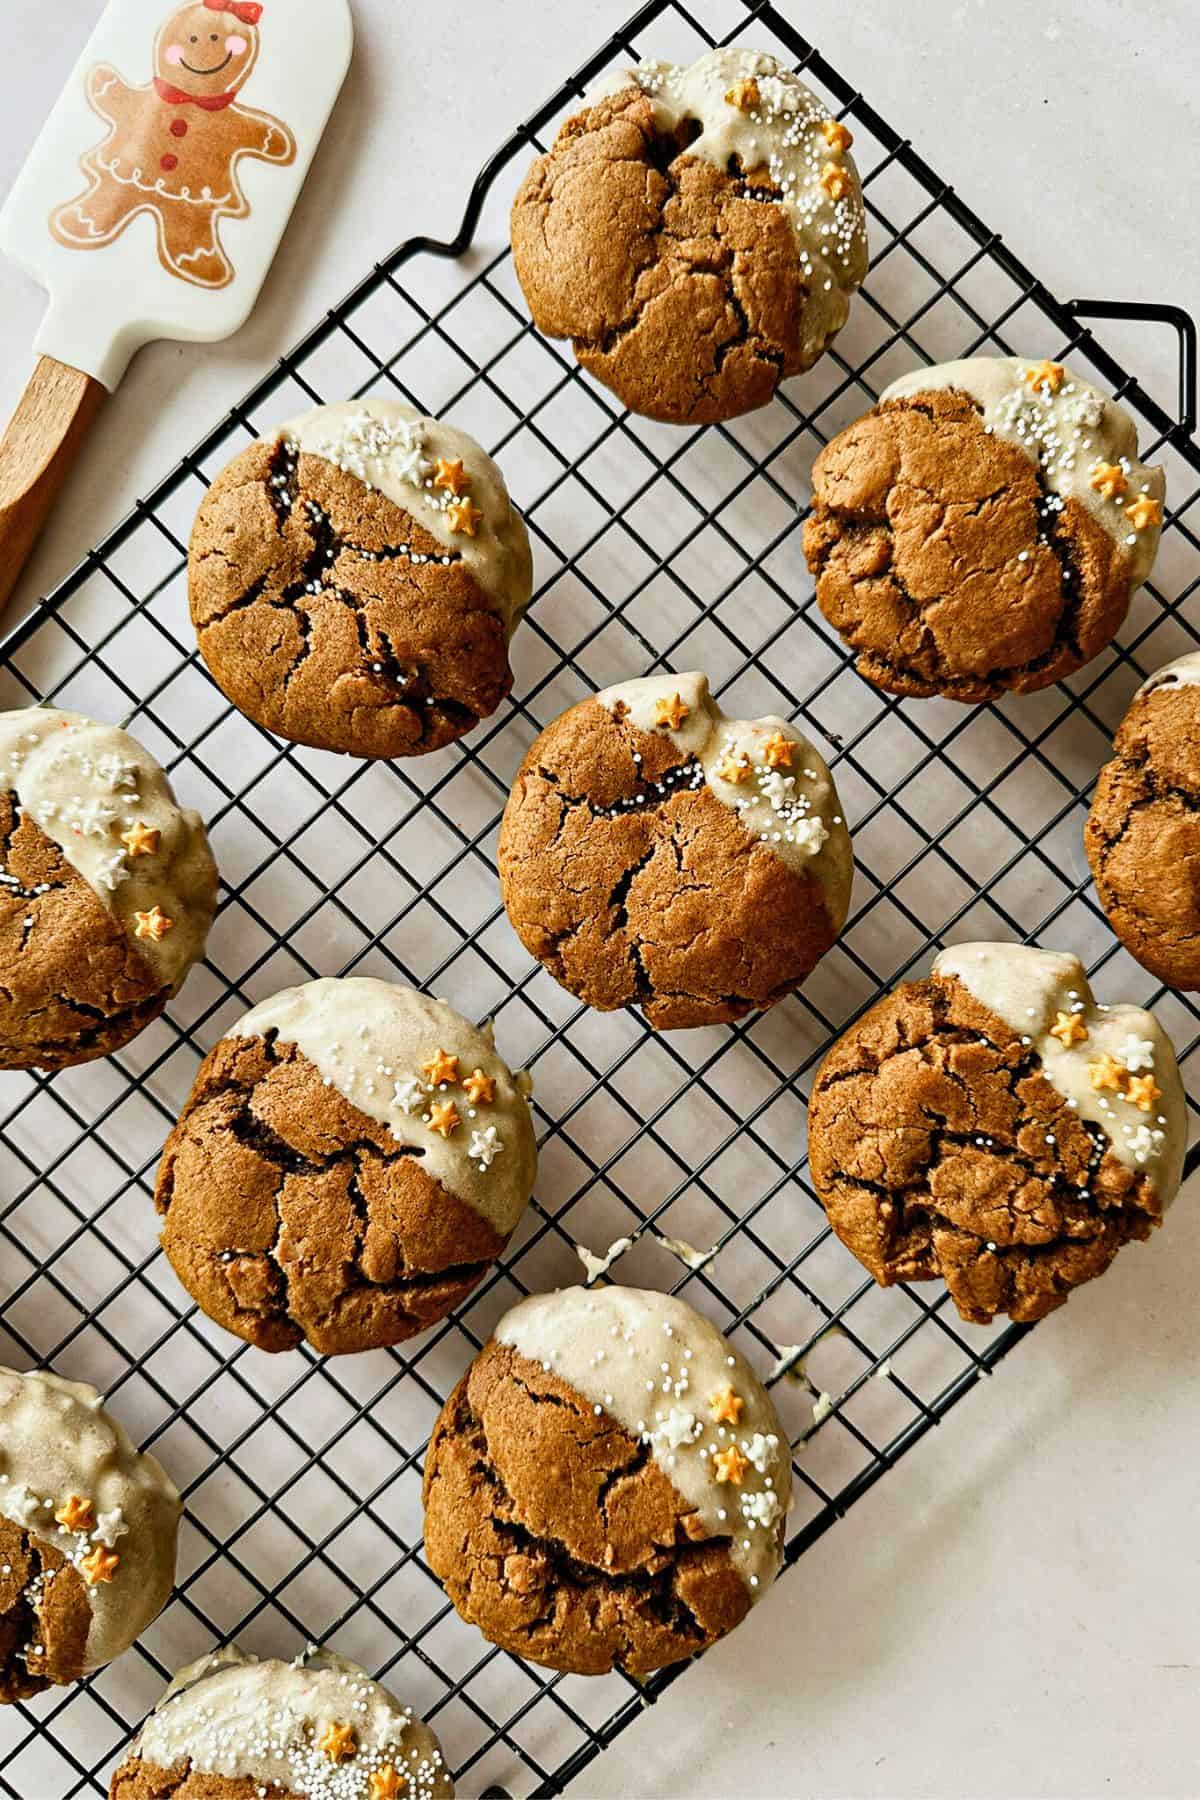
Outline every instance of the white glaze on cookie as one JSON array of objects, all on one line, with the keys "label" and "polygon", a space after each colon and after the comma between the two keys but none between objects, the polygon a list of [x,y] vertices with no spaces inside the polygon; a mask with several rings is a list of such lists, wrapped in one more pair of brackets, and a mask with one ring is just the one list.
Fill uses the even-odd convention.
[{"label": "white glaze on cookie", "polygon": [[[1017,357],[974,357],[918,370],[895,381],[881,394],[881,403],[950,388],[968,394],[981,408],[985,430],[1018,446],[1039,468],[1049,493],[1081,504],[1125,552],[1131,564],[1131,590],[1145,582],[1154,561],[1161,532],[1160,523],[1134,530],[1124,510],[1144,494],[1161,507],[1166,493],[1164,469],[1143,465],[1137,458],[1137,430],[1128,412],[1081,377],[1068,371],[1055,392],[1045,382],[1032,386],[1027,376],[1041,365]],[[1127,486],[1119,497],[1109,497],[1091,484],[1101,464],[1119,468]]]},{"label": "white glaze on cookie", "polygon": [[[95,1389],[42,1371],[24,1374],[0,1367],[0,1515],[56,1548],[81,1572],[92,1611],[84,1655],[84,1673],[98,1669],[128,1648],[155,1618],[169,1596],[174,1579],[176,1542],[181,1503],[177,1489],[154,1457],[137,1451],[120,1422],[105,1409]],[[68,1531],[54,1519],[72,1497],[91,1504],[93,1523],[87,1530]],[[119,1557],[111,1581],[88,1582],[84,1561],[99,1548]]]},{"label": "white glaze on cookie", "polygon": [[[829,143],[824,132],[833,125],[827,107],[801,80],[768,53],[729,47],[711,50],[688,68],[653,60],[607,77],[588,100],[620,92],[633,82],[653,101],[656,128],[669,136],[690,120],[703,128],[685,151],[726,171],[735,157],[745,175],[765,168],[770,187],[782,190],[781,204],[795,235],[801,270],[809,289],[801,321],[806,365],[813,362],[846,321],[851,297],[867,275],[868,251],[860,182],[852,157]],[[836,199],[822,184],[822,173],[831,165],[846,174],[848,191]],[[761,97],[758,106],[744,110],[725,96],[752,81]]]},{"label": "white glaze on cookie", "polygon": [[[957,944],[939,954],[933,965],[934,976],[956,977],[975,999],[1016,1031],[1036,1052],[1047,1080],[1085,1120],[1101,1126],[1118,1161],[1148,1177],[1165,1211],[1179,1189],[1187,1140],[1186,1102],[1173,1047],[1152,1014],[1131,1005],[1098,1006],[1081,963],[1074,955],[1014,944]],[[1126,1097],[1128,1082],[1151,1076],[1160,1093],[1146,1109]],[[1106,1056],[1112,1060],[1119,1086],[1095,1087],[1092,1073]],[[1087,1036],[1066,1045],[1050,1033],[1057,1024],[1070,1037],[1070,1020],[1079,1020]]]},{"label": "white glaze on cookie", "polygon": [[[495,1329],[495,1340],[546,1368],[629,1433],[649,1445],[655,1461],[700,1518],[709,1537],[729,1537],[731,1557],[755,1601],[762,1596],[780,1566],[785,1519],[791,1496],[791,1453],[771,1400],[751,1367],[706,1318],[678,1298],[648,1290],[607,1286],[589,1290],[581,1286],[529,1297],[504,1316]],[[736,1451],[742,1480],[720,1480],[716,1457]],[[713,1418],[728,1389],[742,1403],[736,1423]]]},{"label": "white glaze on cookie", "polygon": [[[390,1765],[400,1780],[395,1790],[405,1800],[452,1800],[454,1791],[436,1735],[359,1667],[334,1653],[319,1650],[293,1662],[252,1657],[231,1646],[181,1669],[139,1734],[133,1753],[142,1761],[164,1769],[190,1762],[192,1773],[255,1782],[263,1793],[269,1785],[310,1800],[373,1800],[373,1779]],[[326,1732],[347,1725],[354,1732],[355,1754],[336,1761],[319,1748]]]},{"label": "white glaze on cookie", "polygon": [[[57,847],[123,929],[162,987],[178,988],[190,968],[203,954],[216,903],[217,874],[200,815],[179,807],[162,768],[132,736],[115,726],[93,722],[73,712],[37,707],[0,714],[0,790],[15,793],[18,805]],[[141,825],[158,834],[154,849],[134,854],[121,838]],[[155,909],[172,923],[159,936],[139,934],[139,914],[152,915]]]},{"label": "white glaze on cookie", "polygon": [[[500,1236],[507,1237],[515,1227],[533,1190],[537,1150],[527,1098],[530,1085],[526,1076],[515,1076],[495,1051],[490,1027],[476,1028],[446,1004],[386,981],[365,977],[324,978],[288,989],[260,1003],[228,1033],[236,1038],[277,1033],[281,1042],[294,1044],[332,1087],[369,1117],[387,1126],[398,1142],[420,1150],[422,1169],[482,1216]],[[458,1061],[456,1076],[434,1085],[422,1067],[440,1051]],[[494,1085],[494,1099],[473,1101],[465,1085],[477,1072]],[[460,1121],[446,1137],[433,1125],[436,1107],[453,1106]]]},{"label": "white glaze on cookie", "polygon": [[[730,719],[711,696],[705,674],[695,672],[634,679],[603,690],[595,697],[605,709],[628,718],[635,727],[651,735],[666,734],[683,753],[700,764],[705,785],[719,802],[737,813],[745,829],[797,873],[811,873],[820,884],[834,929],[839,931],[847,915],[853,878],[852,848],[832,774],[811,744],[795,726],[774,715],[751,721]],[[660,705],[678,697],[685,714],[677,728],[658,720]],[[783,750],[776,768],[766,760],[767,746],[782,736],[795,749],[788,764]]]},{"label": "white glaze on cookie", "polygon": [[1138,690],[1138,698],[1164,687],[1187,687],[1200,685],[1200,651],[1186,654],[1162,666],[1149,677]]},{"label": "white glaze on cookie", "polygon": [[[371,398],[320,407],[283,424],[277,435],[305,454],[315,456],[342,468],[406,512],[453,556],[459,556],[501,619],[510,638],[528,605],[532,589],[532,556],[525,522],[512,504],[500,469],[473,438],[455,427],[424,416],[397,400]],[[473,534],[452,528],[456,495],[435,483],[438,462],[462,463],[469,484],[458,498],[480,509],[482,515]]]}]

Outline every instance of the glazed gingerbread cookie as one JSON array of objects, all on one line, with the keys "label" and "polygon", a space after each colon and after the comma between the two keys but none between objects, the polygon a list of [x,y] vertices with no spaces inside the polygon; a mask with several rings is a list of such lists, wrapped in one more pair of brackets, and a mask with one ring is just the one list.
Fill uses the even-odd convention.
[{"label": "glazed gingerbread cookie", "polygon": [[162,1244],[180,1280],[212,1319],[261,1348],[280,1352],[306,1341],[323,1354],[337,1354],[398,1343],[443,1318],[467,1296],[502,1250],[532,1193],[537,1158],[525,1077],[515,1077],[495,1051],[490,1028],[475,1028],[442,1002],[374,978],[320,979],[277,995],[252,1010],[210,1051],[162,1157],[154,1199],[164,1223]]},{"label": "glazed gingerbread cookie", "polygon": [[1186,1102],[1172,1046],[1153,1016],[1131,1005],[1098,1006],[1077,957],[1013,944],[963,944],[940,953],[929,978],[907,983],[879,1001],[833,1045],[816,1076],[809,1108],[809,1154],[813,1183],[836,1233],[881,1284],[943,1278],[962,1317],[983,1324],[998,1314],[1033,1321],[1064,1303],[1073,1288],[1103,1273],[1124,1243],[1149,1236],[1179,1188],[1187,1136]]},{"label": "glazed gingerbread cookie", "polygon": [[656,1029],[729,1022],[794,991],[833,944],[847,915],[853,870],[850,842],[830,771],[801,733],[781,717],[747,721],[728,719],[712,698],[705,675],[694,673],[628,681],[570,709],[543,732],[524,759],[505,811],[497,850],[501,890],[511,923],[526,948],[574,995],[600,1010],[638,1004]]},{"label": "glazed gingerbread cookie", "polygon": [[769,1396],[748,1364],[707,1319],[676,1297],[614,1286],[534,1295],[506,1314],[449,1399],[430,1439],[424,1485],[426,1555],[459,1612],[493,1642],[539,1664],[594,1675],[617,1667],[637,1676],[688,1657],[732,1630],[767,1591],[780,1566],[791,1484],[791,1452]]},{"label": "glazed gingerbread cookie", "polygon": [[169,273],[202,288],[225,288],[235,273],[219,236],[221,221],[246,219],[250,210],[240,183],[237,165],[247,156],[286,166],[296,159],[296,140],[282,121],[242,104],[239,97],[259,57],[261,5],[255,0],[196,0],[175,12],[160,29],[154,45],[154,77],[148,85],[133,86],[112,66],[99,65],[88,75],[88,101],[108,128],[104,140],[81,159],[88,189],[54,211],[50,226],[57,240],[70,249],[98,249],[116,240],[136,217],[148,214],[155,223],[160,264]]},{"label": "glazed gingerbread cookie", "polygon": [[1157,978],[1180,990],[1200,989],[1200,653],[1190,653],[1162,667],[1138,690],[1116,734],[1113,759],[1100,772],[1085,832],[1085,845],[1099,897],[1113,930],[1133,956]]},{"label": "glazed gingerbread cookie", "polygon": [[606,383],[631,410],[667,422],[694,424],[725,419],[768,403],[782,379],[811,367],[841,328],[868,266],[865,221],[859,178],[849,151],[851,133],[795,75],[766,53],[722,47],[688,68],[652,61],[612,76],[563,127],[552,150],[533,165],[517,195],[511,219],[515,268],[539,331],[572,340],[580,365]]},{"label": "glazed gingerbread cookie", "polygon": [[812,512],[803,539],[821,610],[855,654],[858,673],[891,693],[975,702],[1046,687],[1077,670],[1107,646],[1125,618],[1131,595],[1150,573],[1161,529],[1165,475],[1138,462],[1136,428],[1123,408],[1061,365],[1014,358],[976,357],[916,371],[887,387],[877,407],[833,439],[814,464]]},{"label": "glazed gingerbread cookie", "polygon": [[454,1790],[436,1735],[359,1666],[329,1651],[312,1651],[292,1662],[256,1658],[230,1646],[180,1670],[140,1732],[129,1755],[113,1774],[108,1800],[270,1800],[453,1800]]},{"label": "glazed gingerbread cookie", "polygon": [[218,686],[249,718],[292,741],[368,757],[414,756],[451,744],[497,708],[512,687],[507,647],[532,594],[532,562],[528,536],[495,463],[464,433],[387,399],[319,407],[243,450],[213,483],[198,513],[190,549],[189,595],[201,652]]},{"label": "glazed gingerbread cookie", "polygon": [[136,740],[120,729],[47,707],[0,714],[0,823],[5,851],[0,859],[0,1067],[57,1069],[116,1051],[160,1014],[204,949],[216,904],[217,874],[199,815],[179,807],[163,770]]},{"label": "glazed gingerbread cookie", "polygon": [[95,1389],[42,1372],[23,1374],[0,1368],[0,1703],[26,1698],[51,1686],[69,1684],[103,1666],[128,1648],[160,1612],[172,1589],[181,1505],[178,1492],[154,1457],[137,1451],[120,1423],[105,1410]]}]

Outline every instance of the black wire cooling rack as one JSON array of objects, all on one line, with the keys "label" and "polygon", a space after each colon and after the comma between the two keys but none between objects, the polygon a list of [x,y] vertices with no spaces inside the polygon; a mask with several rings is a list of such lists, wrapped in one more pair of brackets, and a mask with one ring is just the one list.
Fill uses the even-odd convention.
[{"label": "black wire cooling rack", "polygon": [[[1088,889],[1080,835],[1089,789],[1133,688],[1150,668],[1196,643],[1195,328],[1177,308],[1060,303],[773,6],[745,0],[652,0],[513,135],[480,176],[455,241],[406,243],[314,330],[5,642],[2,704],[44,699],[130,724],[210,821],[225,891],[208,958],[165,1017],[112,1060],[56,1076],[0,1079],[0,1352],[95,1382],[182,1484],[187,1504],[177,1596],[135,1651],[81,1686],[3,1711],[1,1791],[22,1800],[102,1793],[121,1749],[175,1666],[228,1638],[276,1655],[324,1640],[379,1674],[436,1727],[464,1787],[558,1794],[680,1671],[650,1680],[558,1678],[492,1649],[455,1617],[421,1558],[422,1449],[441,1400],[502,1311],[522,1292],[581,1278],[576,1249],[635,1240],[617,1261],[620,1280],[680,1289],[733,1335],[769,1380],[794,1444],[798,1500],[787,1552],[792,1562],[1013,1347],[1021,1332],[962,1325],[939,1288],[878,1290],[830,1234],[804,1175],[805,1082],[830,1040],[856,1013],[951,938],[1025,938],[1078,949],[1110,992],[1155,1003],[1188,1071],[1197,1046],[1195,1006],[1163,992],[1119,952]],[[158,1251],[150,1197],[157,1156],[203,1052],[248,1005],[290,981],[352,969],[426,986],[475,1018],[494,1012],[502,1053],[534,1072],[542,1149],[537,1201],[500,1267],[458,1315],[405,1350],[324,1362],[303,1351],[272,1359],[235,1343],[191,1308]],[[506,214],[519,173],[596,76],[621,60],[661,54],[683,62],[732,37],[776,50],[851,121],[871,220],[873,271],[835,350],[768,409],[721,428],[683,432],[630,417],[530,327],[506,250]],[[498,454],[536,542],[536,603],[515,644],[517,698],[462,745],[416,762],[372,766],[282,745],[231,712],[198,664],[186,611],[185,542],[205,482],[246,440],[313,402],[373,392],[398,394],[469,429]],[[915,361],[1009,350],[1070,360],[1132,408],[1146,454],[1168,464],[1169,516],[1154,580],[1136,599],[1119,643],[1061,688],[983,708],[892,701],[862,684],[817,614],[798,543],[815,450]],[[655,1037],[636,1016],[582,1011],[521,952],[498,904],[492,849],[507,786],[531,738],[565,706],[606,683],[656,666],[705,668],[730,711],[790,713],[834,764],[859,866],[845,935],[799,996],[739,1027]],[[1179,335],[1179,415],[1174,419],[1098,344],[1085,320],[1107,312]]]}]

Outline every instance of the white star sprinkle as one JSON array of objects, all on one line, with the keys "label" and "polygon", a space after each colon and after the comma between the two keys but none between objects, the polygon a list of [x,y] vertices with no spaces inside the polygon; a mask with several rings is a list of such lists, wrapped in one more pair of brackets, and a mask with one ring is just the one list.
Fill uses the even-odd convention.
[{"label": "white star sprinkle", "polygon": [[119,1537],[126,1534],[129,1530],[120,1507],[99,1513],[92,1535],[94,1539],[104,1544],[111,1549]]},{"label": "white star sprinkle", "polygon": [[393,1101],[404,1113],[410,1115],[417,1111],[424,1102],[424,1092],[419,1082],[414,1077],[406,1077],[395,1083]]},{"label": "white star sprinkle", "polygon": [[1146,1071],[1154,1071],[1154,1045],[1152,1040],[1139,1038],[1131,1033],[1126,1039],[1119,1054],[1130,1072]]},{"label": "white star sprinkle", "polygon": [[478,1162],[481,1168],[486,1171],[495,1157],[503,1152],[504,1144],[500,1141],[496,1126],[492,1125],[482,1131],[478,1130],[473,1131],[468,1151],[469,1158]]}]

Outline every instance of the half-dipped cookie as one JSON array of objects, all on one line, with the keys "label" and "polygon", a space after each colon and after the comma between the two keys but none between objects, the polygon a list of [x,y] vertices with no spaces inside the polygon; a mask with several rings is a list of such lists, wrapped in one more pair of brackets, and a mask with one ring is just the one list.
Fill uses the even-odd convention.
[{"label": "half-dipped cookie", "polygon": [[532,1192],[537,1159],[526,1076],[514,1076],[496,1052],[490,1027],[476,1028],[443,1003],[379,979],[322,979],[282,992],[254,1008],[209,1052],[162,1157],[155,1193],[164,1250],[185,1288],[212,1319],[262,1349],[280,1352],[306,1341],[320,1353],[336,1354],[396,1344],[443,1318],[471,1292],[512,1233]]},{"label": "half-dipped cookie", "polygon": [[881,1284],[943,1278],[962,1317],[983,1324],[998,1314],[1033,1321],[1064,1303],[1072,1289],[1104,1272],[1124,1243],[1149,1236],[1179,1189],[1187,1134],[1186,1102],[1172,1045],[1152,1015],[1132,1005],[1097,1005],[1080,961],[1072,955],[1012,944],[962,944],[940,953],[928,978],[904,984],[870,1008],[833,1046],[818,1071],[809,1106],[809,1156],[814,1187],[838,1236]]},{"label": "half-dipped cookie", "polygon": [[121,1424],[104,1408],[94,1388],[41,1371],[24,1374],[0,1368],[0,1704],[26,1698],[55,1685],[70,1684],[100,1668],[128,1649],[159,1613],[172,1591],[181,1505],[177,1489],[154,1457],[137,1451]]},{"label": "half-dipped cookie", "polygon": [[537,328],[551,337],[571,338],[578,361],[637,413],[674,423],[695,424],[729,418],[768,403],[781,380],[811,367],[840,330],[868,267],[865,215],[849,130],[797,76],[765,52],[725,47],[712,50],[689,68],[655,60],[611,75],[563,127],[552,150],[533,163],[511,213],[515,267]]},{"label": "half-dipped cookie", "polygon": [[291,741],[365,757],[404,757],[436,750],[457,739],[494,711],[512,687],[508,645],[532,594],[532,563],[528,535],[496,465],[469,435],[391,400],[377,398],[317,408],[247,447],[217,476],[199,509],[188,557],[190,606],[202,656],[221,690],[249,718]]},{"label": "half-dipped cookie", "polygon": [[1113,758],[1099,775],[1085,832],[1085,845],[1099,898],[1114,932],[1139,963],[1162,981],[1180,990],[1200,990],[1200,653],[1191,653],[1162,666],[1136,693],[1115,737]]},{"label": "half-dipped cookie", "polygon": [[767,1590],[779,1568],[791,1485],[790,1451],[769,1396],[746,1361],[705,1318],[676,1297],[615,1286],[534,1295],[506,1314],[447,1402],[429,1443],[424,1486],[426,1554],[458,1611],[494,1642],[539,1664],[589,1675],[620,1668],[638,1676],[690,1656],[733,1629]]},{"label": "half-dipped cookie", "polygon": [[0,714],[0,1055],[0,1067],[54,1070],[117,1051],[161,1013],[205,948],[216,905],[217,874],[200,815],[179,806],[163,769],[138,741],[120,728],[57,709],[37,707]]},{"label": "half-dipped cookie", "polygon": [[850,841],[830,771],[800,731],[785,719],[732,720],[713,701],[705,675],[695,673],[635,679],[611,688],[565,712],[536,739],[519,770],[504,815],[497,849],[501,890],[510,921],[524,945],[572,995],[601,1010],[638,1004],[656,1029],[728,1022],[775,1003],[796,988],[833,944],[847,915],[853,871]]},{"label": "half-dipped cookie", "polygon": [[109,1800],[279,1800],[453,1800],[454,1788],[436,1735],[355,1663],[328,1651],[312,1651],[294,1661],[256,1658],[230,1646],[179,1670],[111,1780]]},{"label": "half-dipped cookie", "polygon": [[1136,428],[1126,410],[1060,364],[1009,357],[975,357],[913,372],[888,386],[875,408],[832,440],[814,464],[812,509],[803,540],[821,611],[855,654],[858,673],[890,693],[975,702],[1043,688],[1074,672],[1103,650],[1123,623],[1132,594],[1150,573],[1160,536],[1165,486],[1163,470],[1138,462]]}]

